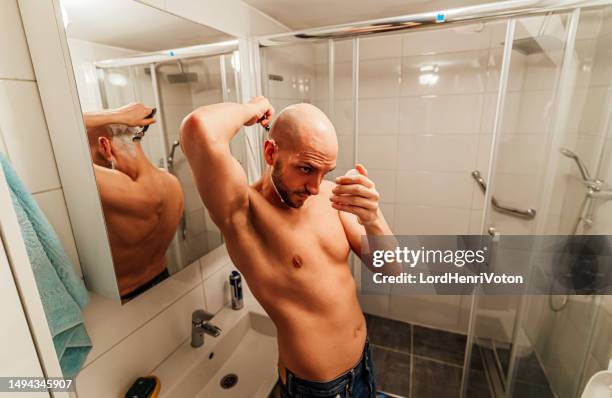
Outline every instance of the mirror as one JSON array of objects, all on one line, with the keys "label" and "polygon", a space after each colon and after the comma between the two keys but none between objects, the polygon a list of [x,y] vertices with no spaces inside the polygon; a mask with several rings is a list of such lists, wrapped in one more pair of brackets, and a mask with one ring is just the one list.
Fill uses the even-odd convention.
[{"label": "mirror", "polygon": [[189,112],[200,106],[223,101],[237,101],[239,89],[239,69],[236,40],[224,33],[131,0],[109,0],[102,3],[92,0],[61,0],[62,11],[77,88],[88,136],[89,147],[103,210],[112,256],[117,289],[122,302],[128,301],[222,244],[222,237],[201,201],[178,141],[181,121]]}]

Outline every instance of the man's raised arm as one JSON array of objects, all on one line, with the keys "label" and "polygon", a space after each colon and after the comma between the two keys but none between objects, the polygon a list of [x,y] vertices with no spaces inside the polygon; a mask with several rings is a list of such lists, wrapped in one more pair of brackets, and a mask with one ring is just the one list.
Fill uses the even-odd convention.
[{"label": "man's raised arm", "polygon": [[109,124],[123,124],[134,127],[139,126],[146,126],[155,123],[155,118],[150,116],[153,110],[153,108],[148,107],[141,103],[131,103],[120,108],[104,110],[92,112],[87,112],[83,113],[84,122],[87,130],[97,127]]},{"label": "man's raised arm", "polygon": [[248,207],[248,184],[246,175],[240,164],[232,155],[230,151],[230,142],[243,125],[250,126],[260,121],[264,127],[269,123],[273,114],[273,109],[267,100],[262,97],[255,97],[247,104],[223,103],[200,107],[187,116],[183,121],[180,134],[181,146],[193,172],[200,195],[211,216],[212,220],[223,230],[233,225],[239,215],[245,215]]}]

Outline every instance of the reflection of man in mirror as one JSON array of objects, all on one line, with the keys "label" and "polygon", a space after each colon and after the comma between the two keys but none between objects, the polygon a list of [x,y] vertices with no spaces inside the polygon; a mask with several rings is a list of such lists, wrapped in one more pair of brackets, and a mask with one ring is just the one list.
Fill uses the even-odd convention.
[{"label": "reflection of man in mirror", "polygon": [[138,126],[149,125],[155,121],[151,116],[152,110],[141,104],[131,104],[118,109],[84,114],[94,169],[103,208],[118,282],[119,290],[122,300],[128,300],[164,279],[168,276],[166,252],[182,215],[184,198],[178,179],[166,171],[156,167],[148,160],[141,146]]},{"label": "reflection of man in mirror", "polygon": [[[343,396],[350,390],[350,397],[375,397],[372,363],[369,355],[365,320],[359,304],[355,285],[348,263],[350,249],[361,255],[361,235],[392,235],[379,207],[379,195],[363,167],[357,167],[357,172],[336,179],[335,184],[322,178],[336,167],[338,144],[334,127],[323,111],[309,104],[298,104],[287,107],[278,116],[264,145],[263,155],[268,167],[259,181],[249,187],[244,171],[231,154],[229,143],[243,125],[269,124],[274,110],[265,98],[257,97],[246,104],[217,104],[198,108],[185,119],[181,128],[181,145],[193,171],[200,194],[214,221],[222,230],[231,259],[244,275],[254,295],[277,325],[279,350],[279,372],[283,397],[304,396]],[[383,271],[395,274],[400,272],[399,265],[395,264]]]}]

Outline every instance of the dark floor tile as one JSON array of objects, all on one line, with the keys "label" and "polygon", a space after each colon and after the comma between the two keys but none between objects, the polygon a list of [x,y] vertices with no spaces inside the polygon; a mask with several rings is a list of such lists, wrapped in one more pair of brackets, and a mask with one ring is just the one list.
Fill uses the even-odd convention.
[{"label": "dark floor tile", "polygon": [[513,393],[512,397],[519,398],[555,398],[548,385],[538,385],[520,382],[517,382],[514,387]]},{"label": "dark floor tile", "polygon": [[504,374],[508,374],[511,349],[512,348],[504,348],[496,347],[496,352],[501,364]]},{"label": "dark floor tile", "polygon": [[467,387],[466,398],[493,398],[484,372],[476,370],[471,370],[469,374],[468,385]]},{"label": "dark floor tile", "polygon": [[463,362],[466,348],[466,336],[454,333],[417,326],[413,326],[413,354],[428,357],[453,364],[463,366]]},{"label": "dark floor tile", "polygon": [[369,339],[372,344],[396,350],[408,354],[410,353],[411,339],[411,325],[406,323],[377,316],[368,314],[365,314]]},{"label": "dark floor tile", "polygon": [[482,358],[481,349],[482,348],[477,345],[473,345],[472,348],[471,352],[470,369],[473,370],[484,371],[483,359]]},{"label": "dark floor tile", "polygon": [[538,384],[544,386],[548,386],[548,381],[544,372],[538,360],[534,353],[533,353],[528,356],[523,358],[519,358],[517,362],[518,367],[516,373],[516,379],[519,381],[525,382],[533,384]]},{"label": "dark floor tile", "polygon": [[388,350],[378,346],[372,345],[371,348],[377,390],[405,397],[409,397],[410,385],[410,355]]},{"label": "dark floor tile", "polygon": [[455,398],[459,397],[461,384],[462,368],[424,359],[417,357],[413,357],[412,392],[412,397],[417,398]]}]

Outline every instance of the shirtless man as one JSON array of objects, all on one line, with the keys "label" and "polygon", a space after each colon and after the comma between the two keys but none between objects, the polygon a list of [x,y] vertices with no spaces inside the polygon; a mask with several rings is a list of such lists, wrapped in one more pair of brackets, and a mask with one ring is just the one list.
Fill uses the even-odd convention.
[{"label": "shirtless man", "polygon": [[129,300],[168,276],[166,252],[175,232],[183,211],[184,198],[180,184],[175,176],[156,167],[148,160],[142,149],[139,138],[135,134],[139,129],[135,127],[153,123],[155,119],[147,118],[151,113],[151,109],[141,104],[131,104],[125,107],[114,110],[85,114],[85,118],[94,170],[102,204],[121,298],[125,301]]},{"label": "shirtless man", "polygon": [[[231,259],[245,277],[253,293],[278,327],[279,373],[283,397],[336,397],[375,397],[375,386],[366,338],[366,324],[357,298],[356,289],[348,264],[349,250],[361,255],[361,235],[391,235],[390,230],[378,206],[379,196],[371,180],[364,175],[338,177],[335,184],[322,179],[335,168],[338,146],[334,126],[322,112],[310,104],[298,104],[285,108],[277,118],[264,145],[263,154],[268,167],[262,178],[249,187],[244,171],[230,152],[229,142],[243,125],[249,126],[259,122],[264,126],[269,124],[274,110],[265,98],[257,97],[246,104],[223,103],[198,108],[185,118],[181,127],[182,148],[191,166],[200,194],[214,221],[222,231]],[[397,274],[400,269],[386,270]]]}]

